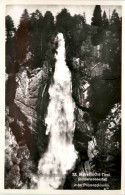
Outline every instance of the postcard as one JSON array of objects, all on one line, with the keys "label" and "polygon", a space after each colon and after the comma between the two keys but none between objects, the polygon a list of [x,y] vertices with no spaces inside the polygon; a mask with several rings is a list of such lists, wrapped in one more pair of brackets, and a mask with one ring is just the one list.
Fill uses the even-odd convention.
[{"label": "postcard", "polygon": [[125,41],[123,36],[125,23],[124,11],[125,5],[124,1],[63,1],[21,0],[7,0],[2,2],[2,35],[1,39],[2,45],[1,88],[1,150],[0,154],[1,158],[0,192],[3,194],[9,193],[14,194],[71,194],[114,194],[121,195],[125,193],[125,177],[124,173],[125,169],[124,146],[125,142],[124,123],[124,92],[123,88],[124,82],[124,46]]}]

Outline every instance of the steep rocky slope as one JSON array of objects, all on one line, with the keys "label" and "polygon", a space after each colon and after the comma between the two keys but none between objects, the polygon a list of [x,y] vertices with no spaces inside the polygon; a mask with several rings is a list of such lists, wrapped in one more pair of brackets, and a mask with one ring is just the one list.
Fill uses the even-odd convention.
[{"label": "steep rocky slope", "polygon": [[[100,57],[102,54],[102,48],[101,44],[94,46],[91,41],[91,33],[94,32],[90,30],[86,39],[84,41],[84,38],[79,46],[77,55],[71,55],[69,60],[69,53],[70,47],[68,47],[67,37],[66,40],[66,60],[72,75],[72,87],[73,89],[72,96],[76,106],[75,109],[75,129],[73,143],[78,154],[78,160],[77,158],[75,169],[67,175],[64,186],[59,188],[71,189],[74,188],[79,190],[78,186],[74,187],[73,184],[72,173],[76,172],[79,173],[83,172],[85,173],[97,171],[98,173],[100,170],[98,166],[99,158],[102,163],[106,162],[101,171],[106,172],[111,171],[115,176],[115,164],[113,171],[106,167],[108,163],[113,163],[113,158],[116,159],[111,153],[113,153],[112,149],[114,144],[118,154],[120,150],[120,96],[120,79],[108,79],[112,77],[112,71],[108,63],[103,63]],[[37,168],[40,157],[44,154],[47,149],[49,140],[49,135],[45,135],[46,129],[45,119],[49,102],[49,97],[48,90],[50,85],[53,81],[52,77],[54,70],[54,55],[53,48],[56,48],[56,43],[54,42],[50,50],[47,51],[49,56],[43,63],[42,67],[36,68],[31,68],[29,59],[25,60],[25,62],[21,64],[17,72],[8,75],[8,79],[6,85],[6,102],[7,106],[6,113],[8,113],[6,117],[6,140],[8,140],[6,143],[6,188],[35,188],[37,185],[37,179],[32,180],[37,174]],[[100,146],[105,145],[106,148],[109,142],[112,142],[109,148],[109,152],[105,153],[101,150]],[[120,164],[120,155],[117,163],[115,160],[116,165]],[[80,30],[76,36],[79,37]],[[110,181],[112,188],[113,189],[112,181]],[[105,159],[101,156],[105,154]],[[93,28],[95,32],[97,28]],[[112,120],[115,126],[113,127]],[[99,141],[102,137],[102,142]],[[13,142],[11,145],[10,140]],[[110,130],[114,128],[114,131]],[[120,176],[119,171],[118,176]]]}]

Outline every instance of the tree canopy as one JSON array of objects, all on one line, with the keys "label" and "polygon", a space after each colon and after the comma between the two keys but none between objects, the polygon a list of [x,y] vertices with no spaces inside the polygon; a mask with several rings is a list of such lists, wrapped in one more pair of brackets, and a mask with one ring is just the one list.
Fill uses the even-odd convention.
[{"label": "tree canopy", "polygon": [[102,13],[101,6],[100,5],[96,5],[94,10],[92,20],[91,25],[101,27],[102,25],[102,20],[101,11]]},{"label": "tree canopy", "polygon": [[15,30],[14,25],[14,23],[11,17],[12,16],[7,15],[9,16],[6,16],[5,20],[6,19],[5,23],[6,27],[6,40],[7,40],[11,39],[14,35]]},{"label": "tree canopy", "polygon": [[102,21],[103,27],[104,29],[108,29],[109,23],[106,12],[105,11],[103,12]]}]

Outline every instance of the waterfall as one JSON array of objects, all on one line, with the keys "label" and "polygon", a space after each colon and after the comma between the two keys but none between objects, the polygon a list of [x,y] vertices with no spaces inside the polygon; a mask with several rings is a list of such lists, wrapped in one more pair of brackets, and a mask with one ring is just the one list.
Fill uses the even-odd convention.
[{"label": "waterfall", "polygon": [[54,82],[51,85],[49,89],[50,98],[50,102],[48,108],[48,112],[45,120],[47,127],[46,134],[50,134],[50,138],[47,152],[43,155],[39,162],[38,170],[39,174],[38,188],[52,188],[57,189],[65,181],[65,177],[68,171],[72,170],[76,162],[77,154],[72,143],[75,126],[74,121],[74,111],[75,105],[72,99],[72,91],[71,78],[71,74],[66,64],[65,59],[65,42],[62,33],[58,33],[57,38],[58,43],[57,54],[55,55],[56,61],[55,66],[55,70],[53,78]]}]

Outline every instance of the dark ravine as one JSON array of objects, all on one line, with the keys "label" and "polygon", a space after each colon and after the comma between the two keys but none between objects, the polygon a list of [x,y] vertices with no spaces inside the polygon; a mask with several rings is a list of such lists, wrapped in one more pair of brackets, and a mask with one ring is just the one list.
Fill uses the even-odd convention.
[{"label": "dark ravine", "polygon": [[[15,84],[15,98],[14,96],[13,101],[9,106],[9,116],[14,119],[9,125],[15,138],[19,148],[24,146],[24,149],[26,144],[30,153],[30,157],[28,160],[28,164],[30,159],[36,164],[36,171],[37,167],[38,161],[41,155],[44,154],[47,149],[48,144],[49,140],[49,136],[45,135],[46,129],[46,125],[44,121],[46,116],[49,99],[48,89],[50,84],[51,79],[49,78],[44,69],[34,70],[32,71],[29,69],[31,77],[29,78],[27,72],[23,69],[14,77],[19,77],[20,83]],[[104,120],[105,116],[102,116],[99,120],[98,116],[101,113],[95,113],[89,102],[83,97],[86,92],[89,98],[89,93],[94,89],[88,84],[87,90],[85,86],[80,84],[80,79],[78,84],[73,85],[73,91],[77,91],[72,95],[76,105],[75,113],[76,121],[76,125],[73,142],[76,150],[77,152],[78,150],[79,158],[77,161],[75,169],[69,174],[68,174],[64,185],[64,189],[72,189],[72,172],[78,172],[85,168],[84,167],[85,162],[89,160],[88,153],[88,144],[92,139],[93,135],[95,135],[95,128],[98,128],[98,124],[100,120]],[[26,93],[26,86],[27,82],[30,83],[28,87],[30,91]],[[75,79],[75,74],[79,73],[73,71],[72,80]],[[13,169],[19,169],[10,165],[13,167],[9,171],[9,175]],[[98,86],[98,84],[95,84],[95,90]],[[21,125],[16,121],[22,122]],[[8,184],[10,188],[14,187]],[[86,84],[87,82],[85,79],[84,83]],[[93,124],[93,121],[96,122],[96,124]],[[29,178],[26,178],[27,183]],[[95,95],[96,94],[99,93],[95,91]],[[18,184],[14,184],[16,185],[20,188]],[[13,164],[17,164],[16,162]],[[27,186],[31,184],[27,184]],[[32,172],[32,166],[31,169]]]}]

